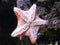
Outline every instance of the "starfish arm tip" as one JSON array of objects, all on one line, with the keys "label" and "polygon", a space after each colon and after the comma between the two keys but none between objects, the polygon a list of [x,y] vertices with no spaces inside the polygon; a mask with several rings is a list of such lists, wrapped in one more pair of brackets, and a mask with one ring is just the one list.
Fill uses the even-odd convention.
[{"label": "starfish arm tip", "polygon": [[12,32],[11,37],[15,37]]},{"label": "starfish arm tip", "polygon": [[19,8],[15,7],[14,6],[13,11],[17,11],[18,9]]},{"label": "starfish arm tip", "polygon": [[37,7],[37,5],[35,3],[31,6],[36,7]]},{"label": "starfish arm tip", "polygon": [[46,21],[46,25],[48,25],[49,21],[47,19]]}]

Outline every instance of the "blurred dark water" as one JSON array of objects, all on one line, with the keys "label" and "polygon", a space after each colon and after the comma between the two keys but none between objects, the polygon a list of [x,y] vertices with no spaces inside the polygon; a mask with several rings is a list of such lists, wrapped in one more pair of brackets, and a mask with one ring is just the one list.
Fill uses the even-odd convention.
[{"label": "blurred dark water", "polygon": [[[0,32],[0,45],[16,45],[18,43],[15,43],[19,40],[17,38],[13,38],[10,36],[11,32],[15,29],[17,20],[15,15],[13,11],[14,3],[8,2],[3,1],[3,3],[1,0],[0,5],[0,29],[1,27]],[[11,4],[10,5],[10,3],[11,3]]]}]

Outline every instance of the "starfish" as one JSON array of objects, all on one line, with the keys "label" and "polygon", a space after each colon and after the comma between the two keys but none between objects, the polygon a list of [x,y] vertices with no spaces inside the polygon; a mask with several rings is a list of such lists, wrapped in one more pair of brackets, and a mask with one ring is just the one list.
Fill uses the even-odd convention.
[{"label": "starfish", "polygon": [[40,18],[39,17],[36,13],[36,6],[37,8],[36,4],[33,4],[30,9],[25,11],[20,8],[16,7],[15,6],[13,10],[16,15],[17,19],[17,27],[16,28],[11,34],[12,37],[19,37],[24,36],[28,36],[32,43],[36,43],[37,36],[38,30],[39,29],[41,25],[43,25],[47,24],[48,20],[44,20]]}]

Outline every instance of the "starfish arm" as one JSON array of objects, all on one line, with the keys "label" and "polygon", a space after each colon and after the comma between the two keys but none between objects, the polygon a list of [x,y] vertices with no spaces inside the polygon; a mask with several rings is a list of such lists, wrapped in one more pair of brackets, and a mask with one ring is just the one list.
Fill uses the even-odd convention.
[{"label": "starfish arm", "polygon": [[40,26],[35,26],[37,27],[31,27],[30,30],[30,36],[29,37],[32,43],[36,43],[37,35],[39,27]]},{"label": "starfish arm", "polygon": [[27,22],[28,21],[28,17],[25,13],[26,11],[19,9],[21,8],[15,7],[14,7],[13,11],[16,12],[17,12],[17,13],[23,20]]},{"label": "starfish arm", "polygon": [[37,16],[33,23],[33,25],[43,25],[48,24],[48,20],[44,20],[40,18]]},{"label": "starfish arm", "polygon": [[29,16],[30,14],[29,19],[29,21],[33,21],[35,17],[36,11],[36,6],[37,8],[36,4],[33,4],[29,10]]},{"label": "starfish arm", "polygon": [[20,27],[18,27],[12,32],[11,36],[13,37],[17,37],[16,36],[20,35],[26,31],[27,31],[28,27],[29,28],[28,24],[25,24]]}]

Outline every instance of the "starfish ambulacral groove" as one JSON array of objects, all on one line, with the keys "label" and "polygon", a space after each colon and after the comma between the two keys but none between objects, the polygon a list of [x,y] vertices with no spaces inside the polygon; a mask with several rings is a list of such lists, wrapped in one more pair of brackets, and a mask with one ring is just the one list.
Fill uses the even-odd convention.
[{"label": "starfish ambulacral groove", "polygon": [[36,43],[37,36],[38,30],[41,25],[43,25],[47,24],[48,20],[44,20],[40,18],[39,17],[36,13],[36,6],[37,8],[36,4],[33,4],[30,9],[25,11],[20,9],[21,8],[14,7],[14,11],[17,17],[18,23],[16,29],[12,32],[11,36],[13,37],[20,36],[18,37],[23,36],[28,36],[32,43]]}]

